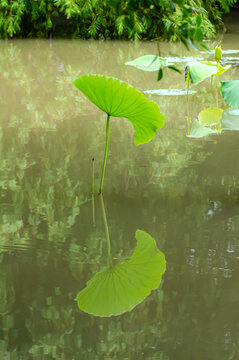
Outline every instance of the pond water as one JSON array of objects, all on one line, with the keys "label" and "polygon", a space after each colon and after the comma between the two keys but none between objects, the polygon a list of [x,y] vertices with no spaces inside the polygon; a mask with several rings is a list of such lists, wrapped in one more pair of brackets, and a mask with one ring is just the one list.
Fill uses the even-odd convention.
[{"label": "pond water", "polygon": [[[197,52],[187,52],[183,46],[154,43],[71,41],[18,40],[0,42],[0,101],[1,105],[0,126],[0,215],[0,359],[103,359],[212,360],[239,359],[239,159],[239,133],[227,131],[221,135],[198,140],[186,137],[187,122],[185,118],[195,119],[200,111],[215,104],[224,109],[226,105],[210,86],[209,80],[190,88],[198,93],[189,96],[189,102],[182,96],[166,96],[146,95],[157,102],[165,117],[165,126],[150,143],[136,147],[133,142],[134,130],[126,119],[113,118],[110,123],[110,140],[104,187],[104,202],[111,241],[112,253],[115,261],[122,261],[130,257],[136,246],[135,233],[137,229],[145,231],[156,240],[158,248],[165,254],[167,268],[159,288],[153,291],[144,301],[129,312],[109,318],[90,315],[78,309],[75,297],[93,275],[107,264],[107,244],[98,190],[104,153],[106,116],[80,94],[71,82],[72,78],[88,73],[97,73],[114,76],[128,82],[141,91],[161,89],[185,89],[184,75],[166,69],[162,81],[157,82],[157,72],[145,72],[123,64],[145,54],[157,54],[159,49],[162,56],[198,56]],[[93,223],[91,191],[92,157],[95,157],[95,227]],[[224,35],[222,42],[223,49],[232,49],[239,44],[239,35]],[[223,75],[222,79],[239,79],[239,70],[235,67]],[[180,69],[184,72],[184,64],[179,64]],[[214,49],[216,42],[208,45]]]}]

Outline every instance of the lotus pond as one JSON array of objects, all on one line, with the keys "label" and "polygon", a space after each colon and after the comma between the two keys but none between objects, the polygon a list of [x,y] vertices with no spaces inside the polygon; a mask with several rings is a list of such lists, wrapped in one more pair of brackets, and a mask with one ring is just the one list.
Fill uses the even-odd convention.
[{"label": "lotus pond", "polygon": [[[0,41],[0,101],[1,105],[0,144],[0,359],[22,360],[39,359],[75,360],[80,359],[235,360],[239,358],[239,155],[239,96],[238,83],[229,81],[239,80],[239,35],[229,34],[222,39],[223,54],[220,63],[212,65],[213,53],[193,50],[187,51],[183,45],[148,42],[106,42],[57,40],[52,43],[42,40]],[[146,104],[157,104],[160,111],[160,126],[154,124],[147,138],[135,119],[126,112],[125,118],[110,117],[108,155],[105,169],[103,195],[98,195],[102,174],[102,167],[105,151],[107,113],[105,104],[98,109],[92,102],[92,93],[86,98],[72,83],[73,78],[85,79],[84,74],[100,74],[117,78],[130,84],[147,98]],[[198,68],[203,68],[204,78],[198,81]],[[218,42],[213,42],[206,45],[213,50]],[[131,100],[125,88],[125,102]],[[75,81],[78,89],[82,90],[82,83]]]}]

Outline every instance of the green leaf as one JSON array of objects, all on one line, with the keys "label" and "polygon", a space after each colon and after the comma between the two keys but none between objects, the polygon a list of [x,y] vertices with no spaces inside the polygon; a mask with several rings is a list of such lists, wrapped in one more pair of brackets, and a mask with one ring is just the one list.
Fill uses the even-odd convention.
[{"label": "green leaf", "polygon": [[145,71],[157,71],[162,68],[169,65],[172,65],[167,59],[153,55],[145,55],[125,63],[125,65],[127,65],[132,66]]},{"label": "green leaf", "polygon": [[155,90],[150,90],[144,91],[144,93],[156,95],[165,95],[170,96],[187,95],[194,94],[198,91],[192,90],[187,90],[189,91],[182,89],[159,89]]},{"label": "green leaf", "polygon": [[239,131],[239,108],[236,108],[232,109],[228,109],[223,112],[222,119],[222,129],[225,130]]},{"label": "green leaf", "polygon": [[196,120],[192,123],[192,125],[189,133],[187,136],[191,138],[200,138],[205,137],[212,134],[217,134],[217,130],[213,130],[209,127],[206,127],[204,126]]},{"label": "green leaf", "polygon": [[209,61],[205,61],[201,63],[203,64],[207,64],[205,65],[213,66],[217,68],[217,72],[214,74],[212,75],[214,76],[218,76],[222,74],[227,71],[227,70],[231,68],[231,65],[228,65],[224,67],[219,64],[220,63]]},{"label": "green leaf", "polygon": [[153,289],[157,289],[160,284],[162,276],[166,268],[166,264],[164,254],[158,250],[155,240],[148,234],[143,231],[137,230],[136,233],[137,246],[132,255],[128,260],[112,267],[106,267],[96,274],[87,282],[87,286],[79,292],[76,299],[80,310],[96,316],[105,317],[109,317],[113,315],[119,315],[131,310],[145,299],[150,294]]},{"label": "green leaf", "polygon": [[203,39],[203,33],[201,29],[202,28],[196,28],[195,33],[194,35],[197,42],[201,42]]},{"label": "green leaf", "polygon": [[182,72],[176,67],[172,65],[169,65],[167,68],[177,72],[181,74]]},{"label": "green leaf", "polygon": [[127,83],[112,77],[100,75],[87,74],[73,80],[73,84],[93,103],[99,108],[111,116],[118,117],[125,117],[131,122],[136,132],[135,138],[134,140],[136,145],[146,143],[155,137],[156,131],[164,126],[164,116],[160,111],[158,105],[154,102],[148,99],[137,90]]},{"label": "green leaf", "polygon": [[158,72],[157,81],[160,81],[163,77],[163,71],[161,67]]},{"label": "green leaf", "polygon": [[190,76],[192,81],[195,85],[201,82],[205,79],[212,76],[212,75],[216,75],[218,71],[218,67],[214,66],[203,64],[199,62],[191,62],[193,63],[188,63],[187,66],[189,69]]},{"label": "green leaf", "polygon": [[202,125],[206,125],[210,127],[216,125],[220,125],[223,109],[218,108],[214,107],[210,107],[200,112],[198,116],[199,121]]},{"label": "green leaf", "polygon": [[235,107],[239,107],[239,80],[231,80],[229,81],[221,81],[221,85],[220,90],[225,101],[228,105]]},{"label": "green leaf", "polygon": [[197,27],[200,27],[202,22],[202,19],[200,15],[197,15],[196,19],[196,23]]}]

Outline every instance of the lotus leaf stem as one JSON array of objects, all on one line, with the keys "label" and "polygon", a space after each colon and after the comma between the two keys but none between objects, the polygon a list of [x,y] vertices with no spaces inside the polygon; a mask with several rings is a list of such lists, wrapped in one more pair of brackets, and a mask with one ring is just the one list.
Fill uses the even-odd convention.
[{"label": "lotus leaf stem", "polygon": [[103,188],[103,184],[105,172],[106,163],[108,150],[109,136],[109,124],[110,116],[108,113],[107,117],[106,130],[106,140],[105,149],[104,160],[102,170],[101,180],[100,185],[99,194],[102,194]]}]

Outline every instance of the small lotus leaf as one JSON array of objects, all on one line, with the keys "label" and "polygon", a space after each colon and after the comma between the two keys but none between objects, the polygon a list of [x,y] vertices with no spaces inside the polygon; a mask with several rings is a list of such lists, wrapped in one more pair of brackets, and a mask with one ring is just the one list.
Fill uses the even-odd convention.
[{"label": "small lotus leaf", "polygon": [[191,62],[193,63],[188,63],[187,66],[189,69],[190,77],[192,81],[195,85],[201,82],[205,79],[212,76],[217,74],[218,70],[216,66],[213,66],[201,63],[202,62]]},{"label": "small lotus leaf", "polygon": [[223,109],[218,108],[214,107],[210,107],[200,112],[198,116],[199,121],[202,125],[206,125],[210,127],[216,125],[220,125],[221,117],[222,117]]},{"label": "small lotus leaf", "polygon": [[73,80],[73,84],[94,104],[103,111],[112,116],[117,117],[126,117],[132,124],[136,132],[135,138],[134,140],[136,145],[146,143],[155,137],[156,131],[164,126],[164,116],[160,111],[158,105],[154,102],[149,100],[141,93],[127,83],[112,77],[100,75],[87,74]]},{"label": "small lotus leaf", "polygon": [[239,107],[239,80],[232,80],[228,81],[221,81],[221,85],[220,89],[223,97],[226,103],[231,106],[235,107]]},{"label": "small lotus leaf", "polygon": [[225,130],[239,131],[239,108],[229,108],[223,112],[222,119],[222,129]]},{"label": "small lotus leaf", "polygon": [[209,61],[205,62],[202,62],[202,63],[207,65],[216,67],[218,70],[216,74],[214,74],[214,76],[218,76],[224,73],[229,69],[231,68],[231,65],[228,65],[224,67],[218,63],[216,62]]},{"label": "small lotus leaf", "polygon": [[106,267],[96,274],[87,282],[87,286],[79,292],[76,299],[80,310],[96,316],[105,317],[109,317],[113,315],[119,315],[131,310],[145,299],[150,294],[153,289],[157,289],[160,284],[162,276],[166,268],[166,264],[164,254],[158,250],[155,240],[148,234],[143,231],[137,230],[136,235],[137,245],[131,257],[126,261],[111,267]]},{"label": "small lotus leaf", "polygon": [[214,130],[209,127],[207,127],[203,125],[199,122],[196,119],[192,124],[189,134],[187,136],[191,138],[202,138],[212,134],[216,134],[218,133],[217,130]]},{"label": "small lotus leaf", "polygon": [[170,96],[187,95],[194,94],[198,91],[192,90],[187,90],[189,91],[182,89],[160,89],[156,90],[150,90],[144,91],[144,93],[156,95],[166,95]]}]

